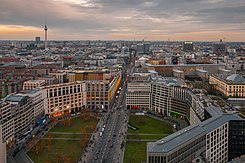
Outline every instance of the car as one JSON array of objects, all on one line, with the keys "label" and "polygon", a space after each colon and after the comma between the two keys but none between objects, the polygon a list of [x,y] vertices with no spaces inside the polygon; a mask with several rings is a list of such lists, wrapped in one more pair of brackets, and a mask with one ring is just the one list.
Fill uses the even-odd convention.
[{"label": "car", "polygon": [[110,139],[107,141],[110,142],[112,140]]},{"label": "car", "polygon": [[99,149],[96,153],[97,154],[101,153],[100,152]]},{"label": "car", "polygon": [[113,134],[113,137],[116,137],[116,134]]},{"label": "car", "polygon": [[113,148],[114,145],[112,144],[111,143],[110,148]]},{"label": "car", "polygon": [[94,160],[98,160],[98,156],[95,156]]},{"label": "car", "polygon": [[99,134],[100,138],[101,137],[103,133],[101,131]]}]

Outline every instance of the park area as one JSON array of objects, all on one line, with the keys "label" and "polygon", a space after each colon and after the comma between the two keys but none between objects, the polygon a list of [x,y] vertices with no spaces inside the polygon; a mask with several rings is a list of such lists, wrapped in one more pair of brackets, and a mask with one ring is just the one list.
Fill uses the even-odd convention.
[{"label": "park area", "polygon": [[34,145],[27,154],[32,159],[34,163],[69,163],[78,162],[82,154],[83,150],[91,136],[98,122],[97,118],[88,118],[78,117],[73,119],[70,118],[67,120],[57,122],[49,132]]},{"label": "park area", "polygon": [[137,129],[135,130],[129,128],[127,134],[127,139],[124,157],[124,163],[137,163],[146,162],[146,148],[147,142],[153,142],[162,138],[172,133],[172,129],[171,125],[165,122],[143,115],[130,115],[129,124],[135,128]]}]

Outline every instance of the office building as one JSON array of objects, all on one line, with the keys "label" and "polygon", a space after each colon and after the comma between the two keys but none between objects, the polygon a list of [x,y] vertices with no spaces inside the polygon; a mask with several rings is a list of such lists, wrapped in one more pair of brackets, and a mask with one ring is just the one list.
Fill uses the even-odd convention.
[{"label": "office building", "polygon": [[46,85],[46,84],[45,80],[30,80],[23,83],[23,90],[31,90],[35,88],[41,87]]},{"label": "office building", "polygon": [[139,74],[133,74],[133,76],[131,77],[129,77],[128,85],[127,86],[126,101],[126,105],[128,109],[136,109],[149,110],[150,106],[150,95],[151,89],[150,76],[142,76]]},{"label": "office building", "polygon": [[[172,71],[176,70],[183,71],[185,76],[188,75],[190,75],[197,72],[195,71],[198,69],[206,70],[208,74],[208,75],[217,74],[219,71],[219,69],[225,69],[226,64],[189,64],[179,65],[165,64],[157,65],[146,63],[143,66],[149,70],[153,70],[157,72],[159,75],[164,76],[173,77],[174,72]],[[176,63],[177,64],[179,62],[175,61]]]},{"label": "office building", "polygon": [[226,44],[222,42],[224,41],[220,40],[220,42],[213,43],[213,53],[217,55],[225,55],[227,50],[226,49]]},{"label": "office building", "polygon": [[193,51],[193,42],[184,42],[183,45],[183,51],[185,52],[189,52]]},{"label": "office building", "polygon": [[58,84],[66,83],[68,81],[66,72],[52,72],[48,74],[51,76],[52,76],[56,77],[57,81],[57,85]]},{"label": "office building", "polygon": [[[147,163],[170,163],[195,162],[199,161],[200,162],[220,163],[227,162],[235,157],[240,156],[242,152],[244,155],[245,150],[241,148],[244,143],[244,138],[240,140],[241,145],[237,150],[233,151],[234,148],[237,141],[230,133],[234,133],[231,127],[234,120],[239,124],[244,124],[244,119],[239,115],[235,113],[222,113],[218,107],[210,106],[205,108],[206,114],[209,114],[210,118],[201,122],[187,127],[156,142],[152,143],[148,143],[147,148]],[[240,150],[239,154],[236,153]],[[245,137],[242,134],[241,137]],[[241,133],[242,129],[241,131],[237,133]],[[233,157],[231,155],[234,153]],[[234,146],[231,146],[232,143]]]},{"label": "office building", "polygon": [[[11,111],[9,111],[13,113],[10,113],[14,122],[14,129],[13,127],[14,132],[14,136],[15,140],[20,140],[26,136],[26,132],[27,134],[34,126],[34,111],[32,102],[30,97],[24,96],[13,94],[15,95],[11,95],[5,98],[6,102],[9,102],[11,105]],[[5,132],[9,132],[7,128],[5,131],[3,127],[3,133]]]},{"label": "office building", "polygon": [[44,101],[42,95],[42,90],[41,90],[38,88],[34,89],[33,89],[29,91],[19,94],[20,95],[24,96],[28,96],[30,99],[32,103],[34,116],[34,121],[37,122],[39,118],[43,117],[44,115]]},{"label": "office building", "polygon": [[86,69],[82,70],[78,70],[68,71],[67,74],[69,82],[83,81],[94,80],[111,80],[109,79],[113,78],[121,73],[121,71],[115,70],[104,69],[100,70],[96,69]]},{"label": "office building", "polygon": [[2,100],[1,99],[0,104],[1,119],[0,121],[2,133],[1,134],[4,141],[8,144],[13,142],[14,141],[15,127],[14,111],[12,105],[8,102],[4,101],[6,100]]},{"label": "office building", "polygon": [[87,94],[86,87],[86,83],[82,82],[75,82],[73,83],[66,83],[54,85],[43,87],[41,88],[43,96],[45,113],[49,118],[60,116],[64,114],[72,113],[76,112],[81,111],[81,109],[86,107]]},{"label": "office building", "polygon": [[105,80],[89,80],[85,81],[87,86],[87,106],[90,108],[103,108],[101,107],[107,108],[111,108],[109,107],[113,104],[111,102],[114,97],[115,96],[120,84],[121,80],[121,71],[117,72],[115,72],[111,77],[111,74],[107,74],[104,79]]},{"label": "office building", "polygon": [[[245,122],[242,116],[235,113],[223,113],[219,107],[213,105],[212,100],[203,93],[202,90],[196,89],[189,89],[185,88],[185,84],[181,79],[162,77],[156,77],[147,82],[151,84],[150,99],[150,110],[166,116],[172,116],[181,118],[189,121],[190,126],[156,142],[148,143],[147,148],[147,163],[173,163],[202,161],[211,163],[216,162],[218,163],[227,162],[233,158],[245,153],[243,145],[245,143],[243,131]],[[139,94],[138,97],[132,97],[136,99],[142,96]],[[232,129],[229,127],[233,125]],[[233,149],[237,147],[237,150]]]},{"label": "office building", "polygon": [[229,149],[228,152],[228,156],[229,160],[230,160],[245,154],[245,121],[233,120],[229,122],[229,131],[228,135],[229,135],[228,145]]},{"label": "office building", "polygon": [[40,44],[41,42],[41,38],[39,37],[35,37],[35,42],[36,44]]},{"label": "office building", "polygon": [[141,43],[138,43],[137,46],[137,54],[149,54],[150,52],[150,44],[145,42]]},{"label": "office building", "polygon": [[234,74],[229,76],[220,74],[216,74],[209,77],[209,84],[213,85],[213,88],[218,91],[222,93],[224,96],[229,97],[245,97],[245,78],[238,74]]},{"label": "office building", "polygon": [[[245,124],[244,117],[239,114],[233,113],[224,113],[221,108],[214,104],[210,98],[204,94],[203,90],[199,89],[187,89],[183,80],[177,78],[159,77],[151,77],[150,83],[150,106],[149,110],[165,116],[172,116],[187,120],[191,125],[156,142],[148,143],[147,148],[147,163],[162,163],[201,162],[219,163],[226,162],[245,153],[244,142],[245,144],[245,137],[243,133]],[[131,99],[136,99],[141,97],[140,93],[139,95]],[[128,93],[131,88],[128,88]]]},{"label": "office building", "polygon": [[0,124],[0,162],[3,163],[7,163],[7,156],[6,147],[6,143],[2,135],[2,127]]},{"label": "office building", "polygon": [[38,77],[38,80],[44,80],[47,86],[55,84],[58,84],[58,78],[57,80],[56,76],[50,75],[45,75],[41,77]]}]

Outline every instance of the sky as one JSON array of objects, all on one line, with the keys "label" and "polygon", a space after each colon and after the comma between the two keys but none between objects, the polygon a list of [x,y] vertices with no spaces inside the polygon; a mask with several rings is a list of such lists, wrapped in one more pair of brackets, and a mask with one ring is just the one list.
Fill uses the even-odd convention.
[{"label": "sky", "polygon": [[197,41],[217,41],[222,38],[225,41],[245,41],[245,0],[0,0],[0,40],[32,40],[39,35],[43,40],[44,34],[45,15],[47,17],[48,35],[48,40],[139,40],[146,39],[144,40]]}]

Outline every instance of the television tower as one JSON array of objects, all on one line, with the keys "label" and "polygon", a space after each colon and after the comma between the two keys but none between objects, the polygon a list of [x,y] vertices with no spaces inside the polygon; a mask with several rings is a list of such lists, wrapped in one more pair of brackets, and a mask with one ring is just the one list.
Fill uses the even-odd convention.
[{"label": "television tower", "polygon": [[45,15],[45,25],[44,29],[45,33],[45,49],[47,49],[47,32],[48,30],[46,17]]}]

